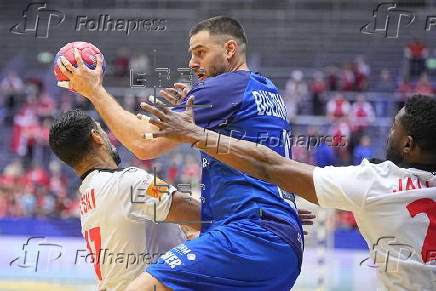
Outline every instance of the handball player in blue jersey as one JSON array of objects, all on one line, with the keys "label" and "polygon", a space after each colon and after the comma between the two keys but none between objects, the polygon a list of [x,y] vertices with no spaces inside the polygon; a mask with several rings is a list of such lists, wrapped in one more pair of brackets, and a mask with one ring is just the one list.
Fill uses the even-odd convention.
[{"label": "handball player in blue jersey", "polygon": [[[276,186],[256,179],[224,164],[201,152],[202,172],[202,220],[212,222],[203,224],[199,238],[187,241],[166,253],[154,264],[148,267],[143,274],[130,284],[129,290],[289,290],[300,273],[303,249],[303,232],[296,208],[294,195],[280,189]],[[234,19],[219,16],[202,21],[191,29],[189,50],[191,57],[189,65],[200,80],[189,92],[185,87],[182,94],[173,88],[161,92],[166,99],[185,105],[189,96],[195,95],[195,123],[201,127],[236,138],[263,144],[286,158],[290,155],[289,131],[290,127],[286,119],[286,108],[277,88],[269,79],[258,73],[250,71],[246,63],[247,38],[241,25]],[[64,58],[60,58],[59,65],[70,80],[67,86],[74,89],[89,99],[117,138],[140,158],[149,159],[160,155],[177,146],[178,142],[163,137],[153,138],[151,134],[159,131],[158,127],[146,122],[123,110],[101,85],[101,59],[98,58],[97,70],[93,71],[85,68],[78,70],[71,66]],[[173,110],[186,110],[180,107]]]}]

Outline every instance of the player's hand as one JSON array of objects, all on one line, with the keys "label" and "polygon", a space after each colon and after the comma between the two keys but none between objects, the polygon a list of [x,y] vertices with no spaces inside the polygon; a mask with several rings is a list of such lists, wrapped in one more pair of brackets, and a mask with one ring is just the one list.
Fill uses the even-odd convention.
[{"label": "player's hand", "polygon": [[[204,129],[196,126],[194,122],[192,104],[193,106],[194,96],[191,96],[187,102],[186,111],[182,112],[171,111],[167,106],[157,105],[150,105],[146,103],[141,103],[141,107],[158,118],[151,118],[147,121],[158,127],[161,131],[154,133],[145,134],[145,139],[150,139],[160,137],[165,137],[176,141],[193,144],[197,141],[199,136],[204,133]],[[138,115],[138,118],[145,119],[143,115]]]},{"label": "player's hand", "polygon": [[161,96],[166,99],[170,103],[175,105],[179,105],[181,102],[186,96],[190,90],[190,87],[182,83],[175,83],[173,88],[168,88],[161,90],[160,91]]},{"label": "player's hand", "polygon": [[[298,215],[300,219],[302,225],[312,225],[314,224],[314,220],[316,217],[311,211],[304,209],[298,209]],[[304,235],[306,235],[309,233],[306,231],[304,231]]]},{"label": "player's hand", "polygon": [[88,99],[92,99],[93,95],[98,90],[102,88],[102,83],[103,79],[102,68],[103,61],[100,54],[96,55],[97,63],[95,69],[89,69],[84,63],[77,49],[73,49],[74,56],[77,63],[77,67],[75,67],[63,56],[59,57],[57,63],[58,67],[65,76],[69,78],[69,81],[58,82],[57,86],[65,88],[73,89]]}]

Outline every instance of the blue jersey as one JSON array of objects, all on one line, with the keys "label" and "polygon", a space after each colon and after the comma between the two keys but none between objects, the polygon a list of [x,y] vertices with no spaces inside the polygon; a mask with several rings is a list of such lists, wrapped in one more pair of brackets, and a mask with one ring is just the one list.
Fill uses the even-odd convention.
[{"label": "blue jersey", "polygon": [[[195,95],[195,105],[209,105],[204,107],[194,107],[195,123],[199,126],[229,136],[254,142],[268,147],[283,156],[290,157],[290,145],[289,140],[290,126],[286,119],[286,108],[277,88],[269,79],[257,73],[246,71],[236,71],[222,74],[218,76],[209,78],[193,87],[187,96]],[[254,178],[221,162],[202,152],[201,156],[202,168],[202,220],[212,221],[212,224],[203,224],[202,232],[211,230],[220,225],[244,218],[261,218],[263,213],[268,213],[278,218],[291,222],[301,229],[296,213],[295,198],[293,194],[286,192],[271,184]]]}]

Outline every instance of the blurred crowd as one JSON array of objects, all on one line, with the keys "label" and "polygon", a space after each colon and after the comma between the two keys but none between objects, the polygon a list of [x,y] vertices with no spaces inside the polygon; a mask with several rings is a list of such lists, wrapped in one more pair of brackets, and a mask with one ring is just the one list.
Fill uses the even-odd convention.
[{"label": "blurred crowd", "polygon": [[[41,80],[34,78],[23,80],[15,72],[9,72],[0,82],[1,105],[0,116],[0,133],[2,138],[0,142],[0,218],[10,217],[64,218],[79,217],[79,197],[78,188],[80,181],[73,171],[57,159],[49,148],[49,130],[55,117],[61,112],[76,108],[88,111],[90,115],[99,120],[98,116],[92,109],[91,103],[80,95],[63,90],[59,96],[52,96],[45,89],[44,84]],[[150,161],[139,161],[120,144],[109,131],[109,136],[113,144],[117,146],[123,159],[122,166],[137,166],[166,179],[168,183],[176,186],[190,184],[192,188],[199,188],[200,168],[198,158],[189,147],[182,147],[161,158]],[[142,97],[126,95],[119,99],[126,109],[134,112],[139,110],[138,105]]]},{"label": "blurred crowd", "polygon": [[[385,68],[373,73],[364,56],[357,56],[353,61],[310,72],[299,70],[292,71],[290,77],[281,90],[288,112],[289,121],[294,125],[303,116],[321,120],[322,124],[293,127],[292,135],[318,136],[327,135],[333,138],[331,143],[321,142],[311,149],[304,146],[294,146],[292,150],[294,159],[320,166],[358,164],[365,158],[375,157],[374,130],[380,118],[391,118],[393,113],[414,93],[433,94],[431,56],[424,44],[416,40],[404,49],[406,72],[398,77]],[[22,79],[17,73],[9,72],[0,81],[0,133],[2,137],[0,141],[0,217],[34,217],[43,218],[58,217],[62,218],[77,217],[79,201],[77,191],[80,181],[72,171],[55,158],[48,145],[49,127],[58,113],[76,108],[88,111],[94,118],[99,119],[88,100],[76,94],[63,90],[57,95],[52,95],[47,92],[43,81],[37,78]],[[123,166],[134,165],[155,173],[172,185],[191,185],[198,188],[201,170],[198,155],[188,147],[181,147],[156,160],[139,161],[130,153],[110,134],[111,141],[119,148],[124,162]],[[114,61],[111,74],[115,77],[128,77],[129,70],[146,72],[151,69],[148,57],[142,54],[134,54],[131,58],[128,51],[120,49]],[[126,95],[116,96],[126,109],[132,112],[139,112],[139,103],[145,96]],[[338,212],[338,227],[355,228],[355,222],[348,212]]]}]

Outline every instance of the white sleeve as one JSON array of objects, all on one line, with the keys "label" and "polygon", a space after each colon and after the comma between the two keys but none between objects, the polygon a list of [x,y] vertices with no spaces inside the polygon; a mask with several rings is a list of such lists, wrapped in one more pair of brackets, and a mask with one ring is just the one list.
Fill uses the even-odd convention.
[{"label": "white sleeve", "polygon": [[315,168],[313,175],[315,189],[319,205],[326,208],[334,208],[351,211],[358,210],[364,207],[367,195],[375,181],[376,175],[374,169],[369,161],[365,160],[358,166],[338,167],[329,166],[324,168]]},{"label": "white sleeve", "polygon": [[143,170],[135,167],[131,167],[124,170],[120,179],[119,188],[119,193],[125,193],[122,197],[121,205],[123,213],[125,214],[128,219],[137,221],[141,220],[162,221],[166,219],[168,215],[171,206],[173,193],[176,191],[176,188],[168,184],[154,175],[150,174]]}]

